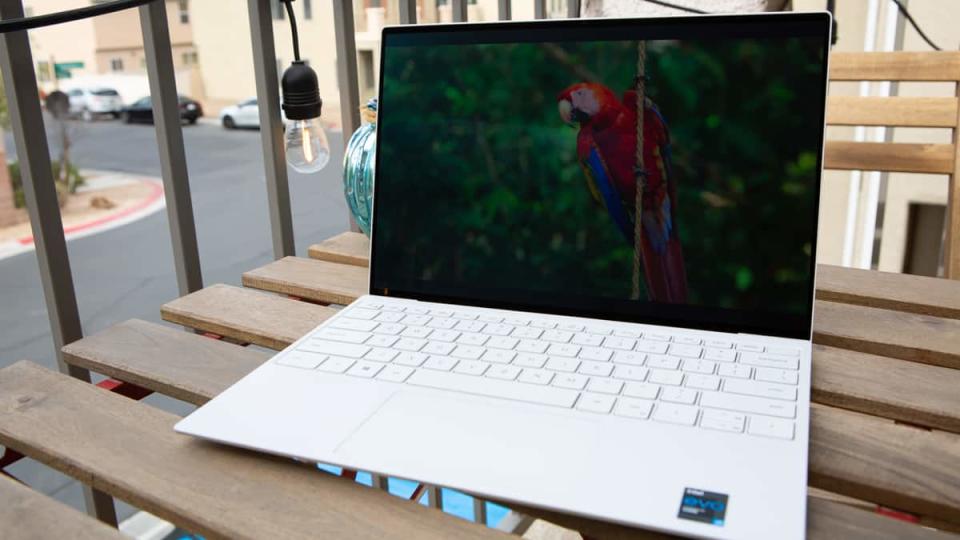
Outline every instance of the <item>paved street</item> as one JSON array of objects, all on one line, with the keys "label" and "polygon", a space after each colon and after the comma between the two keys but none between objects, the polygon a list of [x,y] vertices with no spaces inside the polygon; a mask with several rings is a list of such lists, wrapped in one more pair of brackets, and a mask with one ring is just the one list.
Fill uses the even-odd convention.
[{"label": "paved street", "polygon": [[[272,260],[272,252],[259,131],[226,131],[218,127],[200,125],[184,127],[191,188],[205,284],[224,283],[239,284],[241,273]],[[67,243],[85,335],[132,317],[159,322],[159,306],[177,296],[170,240],[165,212],[159,212],[139,221],[103,233]],[[0,367],[27,357],[55,370],[54,352],[34,251],[0,261]],[[123,171],[160,177],[154,127],[147,125],[127,125],[107,120],[74,124],[73,158],[79,167]],[[343,141],[339,133],[330,133],[334,155],[329,166],[318,174],[306,177],[291,171],[290,182],[297,253],[305,256],[308,245],[345,229],[348,219],[339,176]],[[79,486],[65,477],[26,461],[11,468],[11,472],[32,486],[74,506],[82,506]],[[172,412],[185,413],[188,407],[168,399],[152,397],[147,400]],[[11,135],[7,134],[7,148],[12,160],[15,152]],[[129,507],[121,506],[121,519],[130,513]]]}]

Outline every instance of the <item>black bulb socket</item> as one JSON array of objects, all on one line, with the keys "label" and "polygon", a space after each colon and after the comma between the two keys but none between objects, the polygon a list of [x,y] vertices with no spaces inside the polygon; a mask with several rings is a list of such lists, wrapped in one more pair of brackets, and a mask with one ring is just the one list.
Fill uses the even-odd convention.
[{"label": "black bulb socket", "polygon": [[309,120],[321,116],[322,100],[319,93],[318,80],[315,71],[302,61],[294,61],[284,72],[281,80],[282,100],[282,107],[287,118],[291,120]]}]

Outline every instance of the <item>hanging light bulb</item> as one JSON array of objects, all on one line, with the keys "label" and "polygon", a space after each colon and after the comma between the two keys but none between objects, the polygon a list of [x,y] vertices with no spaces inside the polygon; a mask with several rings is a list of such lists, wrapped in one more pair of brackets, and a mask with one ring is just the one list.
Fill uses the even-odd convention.
[{"label": "hanging light bulb", "polygon": [[322,106],[316,73],[302,61],[296,59],[284,73],[281,82],[283,101],[282,107],[288,120],[292,121],[285,131],[285,149],[287,163],[297,171],[303,173],[311,173],[319,171],[329,162],[330,152],[328,140],[319,120]]}]

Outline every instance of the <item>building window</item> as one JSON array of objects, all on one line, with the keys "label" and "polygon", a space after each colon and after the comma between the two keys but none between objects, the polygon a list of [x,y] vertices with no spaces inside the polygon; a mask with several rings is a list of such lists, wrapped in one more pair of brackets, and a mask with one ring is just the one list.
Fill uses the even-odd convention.
[{"label": "building window", "polygon": [[273,16],[274,20],[285,20],[285,8],[283,4],[280,0],[271,0],[271,4]]},{"label": "building window", "polygon": [[51,77],[50,76],[50,63],[46,61],[38,61],[37,64],[37,68],[38,80],[42,82],[49,81]]},{"label": "building window", "polygon": [[198,54],[195,50],[190,52],[186,52],[182,54],[182,63],[187,66],[194,65],[198,63]]},{"label": "building window", "polygon": [[123,60],[122,58],[112,58],[110,61],[110,65],[111,71],[116,72],[123,71],[124,67]]},{"label": "building window", "polygon": [[189,13],[189,0],[179,0],[178,3],[179,19],[182,24],[189,24],[190,20]]},{"label": "building window", "polygon": [[312,19],[312,5],[311,0],[302,0],[303,8],[303,15],[305,20],[309,20]]}]

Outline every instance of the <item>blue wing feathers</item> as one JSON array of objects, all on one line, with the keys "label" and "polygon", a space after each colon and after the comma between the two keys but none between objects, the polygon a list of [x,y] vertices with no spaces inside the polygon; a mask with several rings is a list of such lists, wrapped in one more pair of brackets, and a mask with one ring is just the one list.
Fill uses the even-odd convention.
[{"label": "blue wing feathers", "polygon": [[633,226],[622,205],[621,198],[614,185],[601,156],[595,147],[592,148],[585,164],[597,188],[603,199],[606,209],[616,225],[624,236],[629,242],[633,242]]}]

